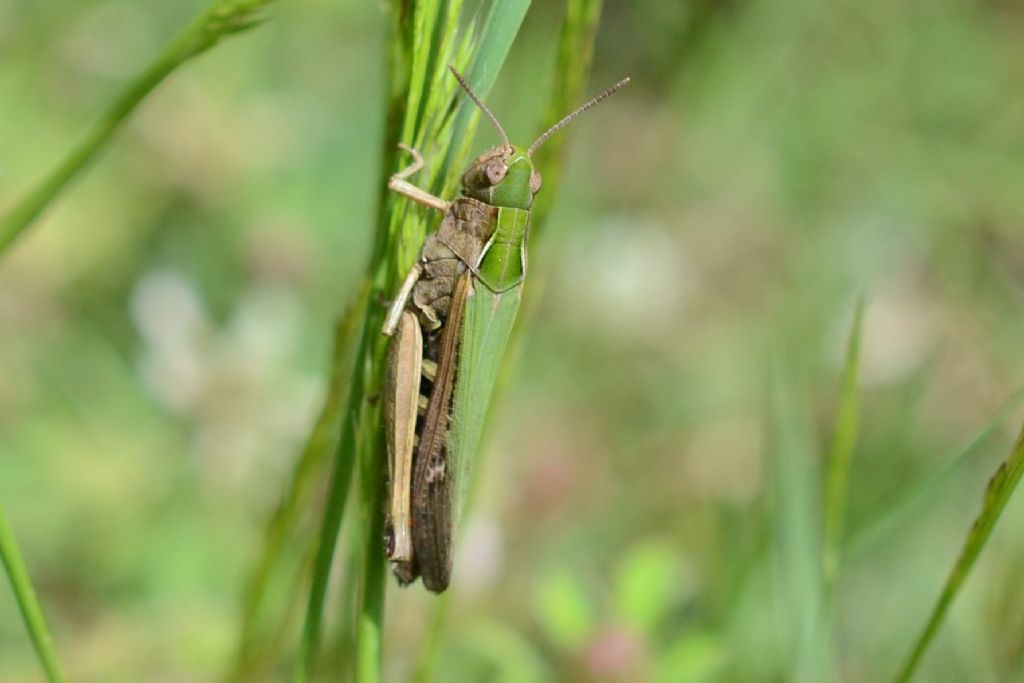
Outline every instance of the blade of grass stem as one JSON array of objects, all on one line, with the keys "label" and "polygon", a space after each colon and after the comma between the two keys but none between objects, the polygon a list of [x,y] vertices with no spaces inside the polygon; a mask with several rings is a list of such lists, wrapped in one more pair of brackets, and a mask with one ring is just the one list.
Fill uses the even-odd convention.
[{"label": "blade of grass stem", "polygon": [[[285,547],[295,536],[305,514],[315,507],[314,500],[319,494],[326,476],[324,469],[337,446],[351,369],[351,360],[358,324],[363,319],[369,290],[365,288],[344,314],[335,330],[331,367],[331,377],[321,411],[294,467],[291,482],[264,531],[264,545],[259,559],[247,582],[243,600],[242,628],[232,680],[244,680],[251,676],[252,659],[257,656],[264,661],[272,658],[276,644],[260,636],[261,612],[265,611],[272,577],[282,564],[295,564],[296,554],[301,558],[307,557],[308,540],[301,542],[302,549],[299,553],[284,552]],[[286,608],[283,614],[273,614],[268,619],[278,626],[272,629],[279,634],[283,631],[281,622],[287,621],[291,610]],[[305,567],[305,560],[299,560],[299,574]]]},{"label": "blade of grass stem", "polygon": [[437,668],[441,653],[448,616],[450,609],[450,601],[447,594],[440,596],[435,606],[433,616],[425,645],[418,656],[413,678],[416,683],[428,683],[435,680]]},{"label": "blade of grass stem", "polygon": [[[434,30],[426,23],[430,17],[436,22],[441,2],[397,3],[390,6],[390,48],[387,53],[389,81],[388,123],[383,153],[380,214],[366,280],[376,291],[387,297],[399,268],[391,268],[392,278],[388,277],[388,261],[397,250],[400,220],[405,210],[386,189],[386,176],[398,164],[394,150],[399,139],[415,141],[416,113],[419,107]],[[324,605],[336,545],[353,472],[368,455],[358,451],[365,436],[375,431],[373,425],[365,422],[363,406],[374,387],[367,385],[367,378],[372,382],[383,356],[384,345],[379,338],[379,311],[372,305],[367,308],[352,372],[351,388],[340,438],[312,575],[305,619],[293,681],[303,683],[312,677],[318,656]],[[352,580],[350,591],[359,586],[359,608],[354,616],[357,654],[364,646],[359,641],[365,638],[380,640],[360,625],[366,616],[379,624],[381,611],[375,608],[383,602],[366,592],[377,588],[372,579],[362,576],[358,585]],[[363,554],[371,543],[368,528],[358,542]],[[364,483],[363,507],[367,506]],[[358,670],[361,658],[357,655],[355,659]],[[364,511],[360,521],[368,520]]]},{"label": "blade of grass stem", "polygon": [[4,566],[29,635],[48,679],[52,683],[63,683],[67,680],[60,664],[53,638],[47,624],[33,587],[4,508],[0,504],[0,558]]},{"label": "blade of grass stem", "polygon": [[[602,0],[567,0],[566,13],[560,32],[558,53],[553,84],[542,122],[538,129],[538,136],[584,101],[583,93],[592,62],[596,36],[602,9]],[[553,137],[537,151],[535,161],[544,179],[545,187],[549,189],[558,185],[564,169],[565,153],[570,137],[564,133]],[[551,209],[556,193],[548,191],[538,195],[533,208],[533,226],[536,235],[538,226],[542,225]]]},{"label": "blade of grass stem", "polygon": [[1021,478],[1024,473],[1024,426],[1007,460],[1002,463],[990,480],[985,491],[982,509],[969,531],[959,555],[926,624],[910,651],[894,681],[898,683],[906,683],[911,680],[934,637],[945,618],[950,606],[972,569]]},{"label": "blade of grass stem", "polygon": [[149,65],[118,94],[111,105],[87,132],[81,142],[45,177],[18,202],[0,221],[0,255],[6,250],[60,194],[78,174],[88,166],[106,146],[125,120],[152,90],[177,68],[193,57],[205,51],[227,36],[247,30],[261,22],[261,10],[275,0],[214,0],[202,11],[176,36],[165,47]]},{"label": "blade of grass stem", "polygon": [[1024,404],[1024,387],[1015,393],[993,417],[993,418],[963,445],[954,450],[952,454],[943,459],[943,464],[928,477],[913,485],[911,489],[894,502],[882,507],[882,513],[862,525],[845,544],[844,554],[850,556],[860,556],[890,533],[915,510],[931,499],[941,491],[943,485],[977,448],[995,429],[1001,423],[1018,408]]},{"label": "blade of grass stem", "polygon": [[788,607],[788,628],[795,653],[790,679],[802,683],[820,683],[831,680],[827,667],[826,643],[822,630],[822,587],[820,569],[820,540],[815,520],[819,519],[817,507],[816,480],[810,423],[805,410],[798,399],[798,385],[784,359],[779,357],[774,361],[771,385],[771,434],[775,508],[776,546],[783,601]]},{"label": "blade of grass stem", "polygon": [[[341,593],[338,612],[339,618],[339,628],[332,645],[334,651],[332,659],[341,668],[348,670],[354,666],[354,660],[356,649],[356,615],[358,595],[355,590],[348,590]],[[356,577],[359,573],[362,556],[360,545],[355,543],[347,543],[345,547],[346,554],[344,571],[346,576]]]},{"label": "blade of grass stem", "polygon": [[327,503],[318,544],[306,615],[296,668],[293,680],[299,682],[309,680],[313,673],[318,652],[323,609],[335,549],[355,465],[356,439],[360,410],[365,399],[364,388],[365,363],[372,337],[377,331],[364,324],[359,345],[352,368],[349,397],[345,409],[341,435],[337,445],[335,461],[330,483]]},{"label": "blade of grass stem", "polygon": [[[560,31],[558,55],[553,83],[543,118],[537,130],[537,136],[543,133],[584,100],[583,91],[590,68],[602,7],[602,0],[567,0],[565,17]],[[534,160],[543,177],[545,190],[537,195],[532,209],[530,247],[531,253],[536,253],[546,232],[543,228],[550,213],[565,165],[567,146],[571,131],[563,131],[561,135],[554,136],[535,155]],[[504,366],[499,373],[496,394],[500,394],[506,378],[518,361],[521,335],[525,326],[517,325],[513,330]],[[543,269],[538,269],[538,275],[532,275],[531,286],[524,288],[522,318],[529,318],[535,302],[542,300],[546,282]]]},{"label": "blade of grass stem", "polygon": [[859,413],[858,381],[863,318],[865,303],[861,296],[857,302],[852,326],[849,334],[834,433],[828,459],[829,466],[826,482],[825,517],[822,558],[822,566],[826,590],[833,585],[838,571],[840,542],[843,531],[843,522],[845,517],[850,465],[857,437]]},{"label": "blade of grass stem", "polygon": [[377,427],[375,433],[364,435],[366,447],[360,457],[363,510],[362,531],[362,565],[359,610],[356,623],[356,646],[355,679],[356,683],[374,683],[380,680],[382,648],[383,612],[385,593],[386,564],[383,547],[384,518],[382,512],[385,508],[387,495],[385,458],[381,457],[384,451],[378,410],[377,415],[368,424]]}]

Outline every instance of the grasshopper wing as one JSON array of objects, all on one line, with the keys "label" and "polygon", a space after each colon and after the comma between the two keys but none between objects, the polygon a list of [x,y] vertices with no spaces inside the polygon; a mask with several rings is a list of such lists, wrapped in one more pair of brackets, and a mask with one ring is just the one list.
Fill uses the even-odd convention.
[{"label": "grasshopper wing", "polygon": [[448,586],[452,564],[452,472],[448,462],[448,425],[457,368],[463,316],[472,276],[467,271],[457,280],[452,296],[449,314],[444,326],[433,387],[422,427],[414,468],[412,494],[413,545],[418,567],[425,587],[435,593],[443,592]]}]

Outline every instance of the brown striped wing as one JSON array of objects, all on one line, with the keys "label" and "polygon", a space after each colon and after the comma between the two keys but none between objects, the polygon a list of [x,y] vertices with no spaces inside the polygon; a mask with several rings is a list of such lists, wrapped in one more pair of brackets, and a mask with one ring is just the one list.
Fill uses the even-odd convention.
[{"label": "brown striped wing", "polygon": [[435,593],[443,592],[448,586],[452,565],[452,478],[449,469],[447,446],[448,427],[466,300],[471,288],[471,274],[467,272],[458,277],[453,291],[449,313],[443,329],[434,382],[423,424],[415,460],[412,487],[412,531],[415,559],[425,587]]}]

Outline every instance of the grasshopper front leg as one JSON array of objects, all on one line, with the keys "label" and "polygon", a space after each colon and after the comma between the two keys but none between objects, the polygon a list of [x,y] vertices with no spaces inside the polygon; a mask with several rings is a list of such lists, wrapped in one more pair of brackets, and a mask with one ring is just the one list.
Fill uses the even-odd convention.
[{"label": "grasshopper front leg", "polygon": [[[413,148],[400,143],[399,148],[413,156],[413,163],[390,178],[388,185],[389,189],[417,203],[447,213],[450,203],[431,194],[410,183],[407,179],[423,168],[425,162],[420,153]],[[418,261],[408,273],[397,295],[391,305],[382,328],[382,333],[389,337],[393,335],[411,292],[423,270],[422,264]]]},{"label": "grasshopper front leg", "polygon": [[418,151],[411,147],[400,143],[399,148],[413,156],[414,162],[403,170],[391,176],[388,185],[389,189],[417,203],[440,211],[444,213],[448,211],[450,203],[425,191],[408,181],[407,178],[419,171],[424,165],[424,160]]}]

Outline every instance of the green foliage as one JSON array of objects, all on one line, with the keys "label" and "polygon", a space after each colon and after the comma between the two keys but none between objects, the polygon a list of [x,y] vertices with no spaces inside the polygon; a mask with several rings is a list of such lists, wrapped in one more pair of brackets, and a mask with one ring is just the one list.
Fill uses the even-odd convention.
[{"label": "green foliage", "polygon": [[681,580],[685,575],[671,544],[663,540],[642,543],[630,549],[623,559],[616,575],[614,594],[616,598],[616,611],[622,622],[638,630],[653,632],[659,622],[667,616],[672,597],[678,593]]},{"label": "green foliage", "polygon": [[592,636],[595,630],[595,609],[586,593],[578,576],[568,567],[558,567],[543,576],[536,586],[534,600],[534,610],[545,635],[554,645],[565,650],[575,650],[583,647]]}]

